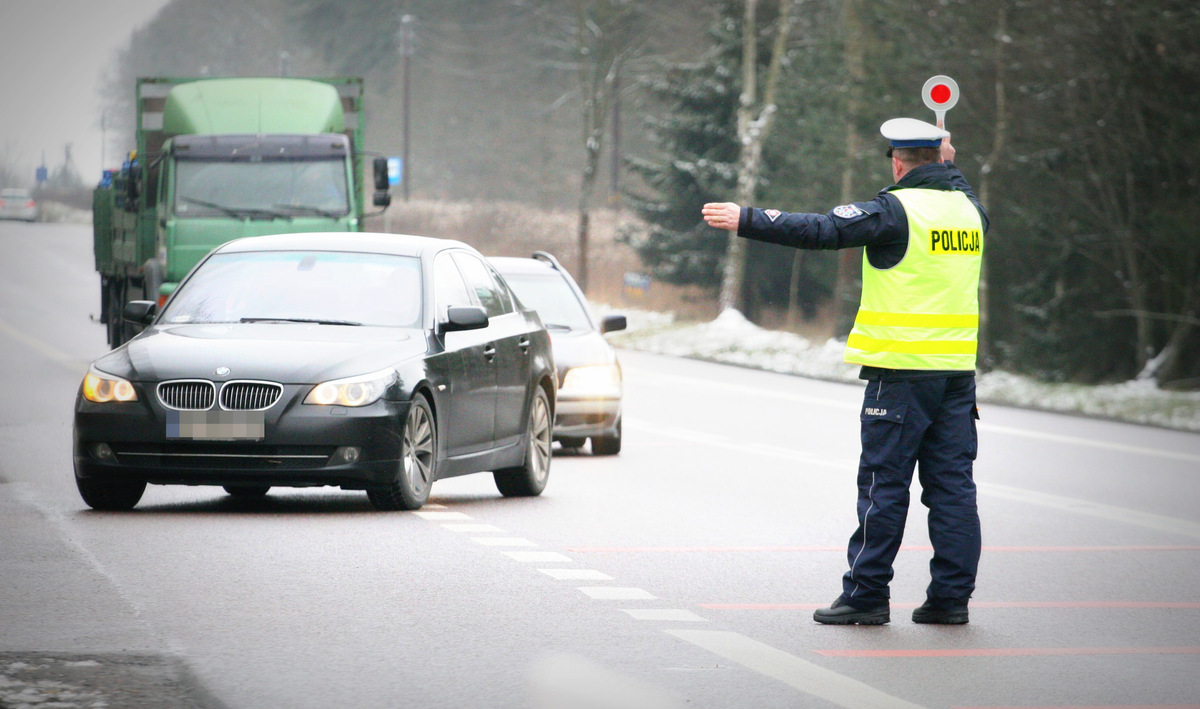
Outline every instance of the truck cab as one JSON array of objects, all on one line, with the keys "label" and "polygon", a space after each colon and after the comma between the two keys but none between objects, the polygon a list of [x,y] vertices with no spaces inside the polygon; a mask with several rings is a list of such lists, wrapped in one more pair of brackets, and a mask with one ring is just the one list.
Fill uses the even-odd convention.
[{"label": "truck cab", "polygon": [[[96,266],[102,281],[101,320],[107,324],[109,344],[116,348],[135,333],[120,317],[125,303],[134,300],[155,300],[162,304],[195,264],[213,248],[237,238],[278,233],[362,231],[365,208],[361,122],[362,79],[303,79],[277,78],[181,79],[146,78],[137,80],[137,148],[111,181],[103,182],[94,193],[94,227]],[[375,206],[389,204],[385,165],[375,164]]]}]

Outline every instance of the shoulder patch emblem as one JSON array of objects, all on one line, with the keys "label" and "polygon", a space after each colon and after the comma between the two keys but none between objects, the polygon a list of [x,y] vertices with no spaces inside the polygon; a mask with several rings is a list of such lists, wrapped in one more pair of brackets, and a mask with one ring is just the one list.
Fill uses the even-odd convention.
[{"label": "shoulder patch emblem", "polygon": [[863,215],[865,212],[853,204],[849,204],[836,207],[831,212],[836,216],[845,219],[849,219]]},{"label": "shoulder patch emblem", "polygon": [[782,213],[778,210],[772,209],[768,209],[763,212],[769,219],[773,223]]}]

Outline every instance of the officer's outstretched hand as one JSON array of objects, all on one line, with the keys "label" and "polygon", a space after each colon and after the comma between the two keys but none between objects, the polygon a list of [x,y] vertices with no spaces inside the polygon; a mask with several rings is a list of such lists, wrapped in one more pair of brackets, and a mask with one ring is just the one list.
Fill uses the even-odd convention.
[{"label": "officer's outstretched hand", "polygon": [[741,213],[741,207],[736,204],[727,202],[725,203],[708,203],[703,206],[702,213],[704,220],[712,227],[724,230],[738,230]]}]

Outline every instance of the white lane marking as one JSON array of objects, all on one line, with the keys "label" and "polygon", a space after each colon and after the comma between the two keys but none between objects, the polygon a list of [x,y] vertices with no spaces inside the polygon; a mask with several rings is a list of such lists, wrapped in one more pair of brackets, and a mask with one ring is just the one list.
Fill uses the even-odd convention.
[{"label": "white lane marking", "polygon": [[502,551],[502,553],[519,562],[536,563],[572,562],[570,558],[557,552],[541,551]]},{"label": "white lane marking", "polygon": [[477,537],[472,540],[486,546],[502,546],[525,547],[531,547],[538,546],[532,541],[524,538],[514,537]]},{"label": "white lane marking", "polygon": [[1126,453],[1192,462],[1200,462],[1200,454],[1196,454],[1109,442],[1103,440],[1084,438],[1019,429],[980,422],[977,426],[982,430],[989,432],[1023,437],[1076,446],[1089,447]]},{"label": "white lane marking", "polygon": [[714,434],[709,434],[674,426],[656,424],[645,420],[625,416],[624,420],[626,425],[662,436],[739,452],[749,452],[768,457],[794,462],[827,467],[841,471],[857,468],[857,459],[833,460],[800,450],[760,443],[742,443]]},{"label": "white lane marking", "polygon": [[578,587],[578,590],[591,598],[601,600],[656,600],[657,597],[642,589],[634,587],[598,586],[600,587]]},{"label": "white lane marking", "polygon": [[591,569],[576,569],[548,568],[546,569],[539,569],[539,571],[558,580],[577,580],[606,581],[613,580],[613,577],[600,571]]},{"label": "white lane marking", "polygon": [[420,518],[432,521],[467,520],[473,519],[470,516],[460,512],[434,511],[418,511],[413,513]]},{"label": "white lane marking", "polygon": [[[623,371],[644,375],[648,383],[674,382],[684,385],[691,391],[703,386],[703,390],[724,390],[743,396],[751,395],[763,398],[819,405],[846,410],[859,410],[858,401],[844,401],[741,386],[677,375],[669,375],[636,368],[623,367]],[[978,427],[984,431],[1060,443],[1191,462],[1200,462],[1200,454],[1115,443],[1102,440],[1055,434],[992,424],[980,421]],[[847,386],[855,386],[847,381]]]},{"label": "white lane marking", "polygon": [[1200,538],[1200,523],[1063,496],[977,481],[979,490],[993,496],[1019,502],[1035,504],[1064,511],[1071,512],[1175,534]]},{"label": "white lane marking", "polygon": [[885,693],[873,687],[734,632],[678,629],[665,632],[764,675],[771,677],[810,695],[848,709],[923,709],[920,706]]},{"label": "white lane marking", "polygon": [[79,374],[81,379],[88,369],[88,363],[76,359],[56,348],[36,338],[26,334],[0,319],[0,331],[66,369]]},{"label": "white lane marking", "polygon": [[451,531],[463,533],[493,533],[504,532],[501,528],[488,524],[460,523],[446,523],[441,526]]},{"label": "white lane marking", "polygon": [[636,620],[682,622],[706,622],[708,620],[686,609],[620,609]]},{"label": "white lane marking", "polygon": [[446,505],[442,504],[434,503],[426,503],[422,509],[427,510],[444,510],[448,509]]},{"label": "white lane marking", "polygon": [[[1079,513],[1157,530],[1195,537],[1200,536],[1200,525],[1190,521],[1072,498],[976,481],[980,492],[1030,504]],[[857,462],[838,464],[816,459],[801,451],[793,451],[789,454],[788,449],[767,449],[755,444],[744,444],[674,427],[660,426],[637,419],[626,418],[626,424],[665,436],[678,438],[700,444],[746,453],[810,464],[825,465],[843,470],[857,469]]]}]

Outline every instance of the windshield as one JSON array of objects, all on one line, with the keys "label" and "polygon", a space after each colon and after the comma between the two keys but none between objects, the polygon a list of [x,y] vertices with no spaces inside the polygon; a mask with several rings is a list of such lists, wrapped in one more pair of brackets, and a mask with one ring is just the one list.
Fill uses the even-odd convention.
[{"label": "windshield", "polygon": [[290,251],[217,254],[205,261],[174,295],[166,307],[160,324],[294,321],[336,325],[362,325],[418,328],[421,316],[421,280],[419,259],[412,257],[359,253]]},{"label": "windshield", "polygon": [[349,213],[346,166],[343,159],[313,159],[257,162],[177,159],[174,213],[181,218],[224,216],[239,218],[281,218],[301,216],[339,217]]},{"label": "windshield", "polygon": [[518,275],[504,275],[505,280],[524,305],[537,311],[544,325],[551,327],[555,326],[577,330],[588,330],[592,328],[583,305],[565,280],[556,274],[539,275],[535,274],[522,274]]}]

